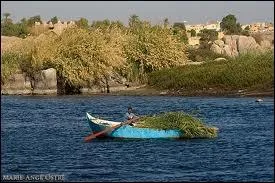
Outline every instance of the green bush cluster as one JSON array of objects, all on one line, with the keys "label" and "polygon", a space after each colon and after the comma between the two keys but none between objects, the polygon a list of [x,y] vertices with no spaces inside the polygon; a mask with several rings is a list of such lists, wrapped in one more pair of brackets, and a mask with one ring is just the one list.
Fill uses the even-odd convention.
[{"label": "green bush cluster", "polygon": [[142,128],[150,128],[164,130],[172,130],[170,129],[178,130],[182,131],[182,138],[212,138],[217,137],[217,128],[213,127],[209,127],[207,126],[199,119],[183,112],[166,112],[168,113],[163,113],[158,115],[152,116],[148,116],[142,117],[136,126]]},{"label": "green bush cluster", "polygon": [[169,69],[165,69],[151,73],[149,76],[148,84],[155,87],[162,89],[175,89],[198,90],[212,88],[216,88],[224,90],[247,89],[255,88],[260,89],[266,89],[273,88],[274,76],[273,69],[274,71],[274,62],[273,51],[269,51],[261,54],[251,53],[232,58],[227,61],[208,62],[204,64],[200,65],[188,65],[181,67],[177,67]]},{"label": "green bush cluster", "polygon": [[[19,48],[18,52],[28,58],[25,63],[28,67],[22,71],[34,76],[37,71],[51,67],[56,69],[57,73],[60,78],[64,78],[65,82],[80,87],[88,87],[94,85],[106,87],[108,91],[110,81],[115,78],[119,80],[123,77],[132,82],[143,83],[147,83],[147,74],[155,70],[183,65],[187,62],[186,44],[181,40],[184,31],[182,27],[174,28],[180,33],[176,34],[172,30],[162,25],[153,25],[149,22],[140,20],[138,16],[134,15],[129,18],[129,27],[125,27],[122,23],[107,20],[94,22],[91,27],[87,27],[87,21],[83,19],[84,25],[66,29],[59,35],[49,31],[43,33],[38,36],[30,36],[23,40]],[[16,48],[12,47],[10,51],[15,52]],[[181,27],[185,24],[179,24]]]},{"label": "green bush cluster", "polygon": [[214,52],[209,49],[197,48],[199,49],[192,48],[188,48],[188,56],[189,60],[192,60],[194,62],[205,62],[212,61],[217,58],[221,57],[225,58],[229,58],[227,56],[220,54]]}]

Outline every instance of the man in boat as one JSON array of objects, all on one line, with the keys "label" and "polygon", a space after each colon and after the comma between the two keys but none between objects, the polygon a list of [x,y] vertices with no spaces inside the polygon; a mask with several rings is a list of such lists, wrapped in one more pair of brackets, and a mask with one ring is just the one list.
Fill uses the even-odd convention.
[{"label": "man in boat", "polygon": [[[126,120],[130,120],[137,117],[133,112],[133,111],[132,107],[128,107],[128,113],[127,111],[125,115],[126,119]],[[133,126],[134,126],[132,122],[130,125]]]}]

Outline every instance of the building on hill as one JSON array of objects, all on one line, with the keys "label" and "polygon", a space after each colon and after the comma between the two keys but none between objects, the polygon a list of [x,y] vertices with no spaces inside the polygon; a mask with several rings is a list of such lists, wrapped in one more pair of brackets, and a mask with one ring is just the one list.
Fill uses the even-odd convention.
[{"label": "building on hill", "polygon": [[261,22],[256,22],[258,23],[247,24],[242,26],[242,29],[245,29],[248,25],[250,33],[265,32],[270,32],[274,31],[274,27],[273,23]]},{"label": "building on hill", "polygon": [[210,21],[205,24],[198,24],[190,25],[186,25],[186,29],[187,31],[191,31],[193,29],[197,32],[195,33],[199,33],[201,30],[205,29],[208,29],[215,30],[219,32],[220,30],[220,22],[218,21]]},{"label": "building on hill", "polygon": [[49,30],[53,31],[57,34],[60,35],[63,31],[64,29],[72,27],[75,27],[76,25],[74,21],[70,21],[66,22],[66,21],[63,22],[59,21],[55,24],[53,24],[50,20],[49,22],[43,21],[42,20],[42,24],[39,22],[35,22],[34,32],[33,30],[33,32],[37,35],[38,35],[44,32]]},{"label": "building on hill", "polygon": [[[210,30],[214,30],[218,32],[218,39],[220,39],[225,35],[223,34],[225,33],[221,32],[220,23],[219,21],[210,21],[205,24],[200,24],[186,25],[186,29],[187,33],[190,32],[192,29],[196,31],[196,34],[200,33],[201,30],[206,29]],[[195,46],[200,44],[200,37],[198,36],[192,37],[191,38],[190,34],[191,33],[187,34],[188,38],[188,44],[192,46]]]}]

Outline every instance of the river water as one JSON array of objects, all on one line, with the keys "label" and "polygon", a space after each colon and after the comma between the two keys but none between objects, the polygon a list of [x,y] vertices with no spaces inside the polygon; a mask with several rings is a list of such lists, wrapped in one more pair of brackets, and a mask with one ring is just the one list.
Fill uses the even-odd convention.
[{"label": "river water", "polygon": [[[139,96],[15,96],[1,96],[1,177],[8,175],[35,175],[42,174],[63,175],[66,181],[191,181],[274,181],[274,98],[263,98],[263,102],[257,103],[254,98],[191,97]],[[213,139],[179,140],[155,140],[151,139],[133,140],[96,139],[87,144],[83,142],[85,136],[89,134],[90,130],[84,114],[88,112],[103,119],[119,121],[124,119],[124,115],[129,105],[133,107],[137,114],[142,115],[154,114],[167,111],[185,111],[205,121],[205,123],[219,128],[218,138]]]}]

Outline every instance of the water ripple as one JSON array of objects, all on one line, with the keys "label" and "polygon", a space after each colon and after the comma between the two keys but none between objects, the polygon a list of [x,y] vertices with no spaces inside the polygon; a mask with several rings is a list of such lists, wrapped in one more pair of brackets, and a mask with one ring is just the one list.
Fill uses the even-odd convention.
[{"label": "water ripple", "polygon": [[[264,102],[256,103],[254,98],[177,97],[103,96],[63,96],[59,97],[39,96],[2,96],[1,105],[1,151],[2,175],[10,174],[64,174],[67,181],[94,181],[98,182],[111,181],[203,181],[274,181],[274,98],[264,98]],[[86,121],[85,113],[89,112],[104,119],[120,121],[124,119],[124,113],[129,105],[133,106],[137,114],[144,115],[159,113],[167,111],[185,111],[201,118],[208,124],[219,128],[219,136],[215,139],[178,140],[128,139],[96,139],[90,143],[84,143],[83,138],[91,132]]]}]

